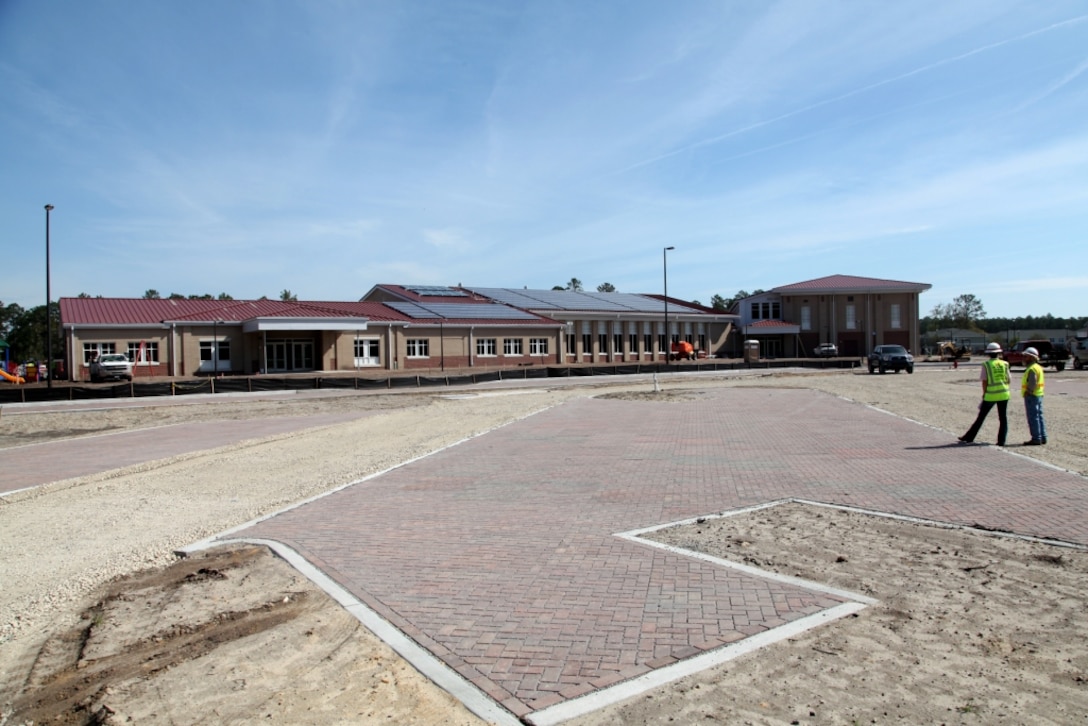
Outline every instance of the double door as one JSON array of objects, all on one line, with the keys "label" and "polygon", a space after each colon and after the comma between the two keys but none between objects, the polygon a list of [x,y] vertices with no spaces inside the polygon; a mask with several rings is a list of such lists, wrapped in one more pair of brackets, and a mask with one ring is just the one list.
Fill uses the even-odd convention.
[{"label": "double door", "polygon": [[314,348],[312,340],[296,340],[286,339],[282,340],[268,341],[265,345],[266,371],[271,372],[314,371]]}]

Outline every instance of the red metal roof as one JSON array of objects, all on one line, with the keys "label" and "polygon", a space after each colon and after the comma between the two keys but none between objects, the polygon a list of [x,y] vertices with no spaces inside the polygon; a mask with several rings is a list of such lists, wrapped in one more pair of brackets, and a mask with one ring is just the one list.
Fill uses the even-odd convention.
[{"label": "red metal roof", "polygon": [[[441,325],[458,326],[557,326],[561,323],[538,315],[528,318],[416,318],[380,302],[369,302],[249,300],[214,300],[123,298],[60,298],[61,321],[63,325],[132,326],[157,326],[171,322],[204,323],[222,322],[239,323],[257,318],[364,319],[373,322],[388,322],[433,327]],[[447,298],[458,303],[472,303],[495,304],[485,300],[469,300],[465,298]],[[436,298],[427,298],[436,303]]]},{"label": "red metal roof", "polygon": [[926,283],[908,282],[837,274],[811,280],[795,283],[773,288],[770,292],[779,293],[825,292],[920,292],[930,289],[931,285]]}]

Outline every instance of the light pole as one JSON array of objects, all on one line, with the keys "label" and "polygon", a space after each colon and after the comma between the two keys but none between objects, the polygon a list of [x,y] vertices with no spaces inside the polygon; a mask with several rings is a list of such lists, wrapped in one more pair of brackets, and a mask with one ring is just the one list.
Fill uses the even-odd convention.
[{"label": "light pole", "polygon": [[667,368],[671,355],[671,339],[669,327],[668,306],[667,269],[667,252],[675,249],[674,245],[663,248],[663,271],[664,293],[664,313],[666,366]]},{"label": "light pole", "polygon": [[46,212],[46,298],[47,339],[46,344],[47,359],[46,366],[47,388],[52,389],[52,336],[51,313],[50,260],[50,214],[54,207],[52,204],[46,204],[44,208]]}]

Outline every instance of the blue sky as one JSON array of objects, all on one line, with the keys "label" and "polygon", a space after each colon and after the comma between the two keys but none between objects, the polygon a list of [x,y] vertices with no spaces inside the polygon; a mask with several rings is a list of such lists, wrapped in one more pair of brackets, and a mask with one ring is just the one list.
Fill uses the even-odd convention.
[{"label": "blue sky", "polygon": [[660,292],[667,245],[669,294],[693,301],[840,273],[930,283],[921,313],[965,293],[980,298],[989,316],[1088,314],[1088,2],[979,0],[888,2],[850,0],[619,2],[483,0],[154,2],[1,0],[0,10],[0,136],[0,301],[32,307],[45,302],[45,203],[51,203],[51,289],[54,296],[142,297],[144,290],[254,298],[290,289],[301,299],[357,300],[375,283],[550,287],[578,277],[589,290],[607,281],[623,292]]}]

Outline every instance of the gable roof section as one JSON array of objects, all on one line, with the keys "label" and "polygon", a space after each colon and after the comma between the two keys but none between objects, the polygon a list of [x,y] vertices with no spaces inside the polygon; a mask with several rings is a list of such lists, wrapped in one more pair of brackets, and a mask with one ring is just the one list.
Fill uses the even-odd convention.
[{"label": "gable roof section", "polygon": [[770,292],[781,294],[812,293],[878,293],[911,292],[920,293],[931,288],[931,284],[925,283],[910,282],[837,274],[773,288]]}]

